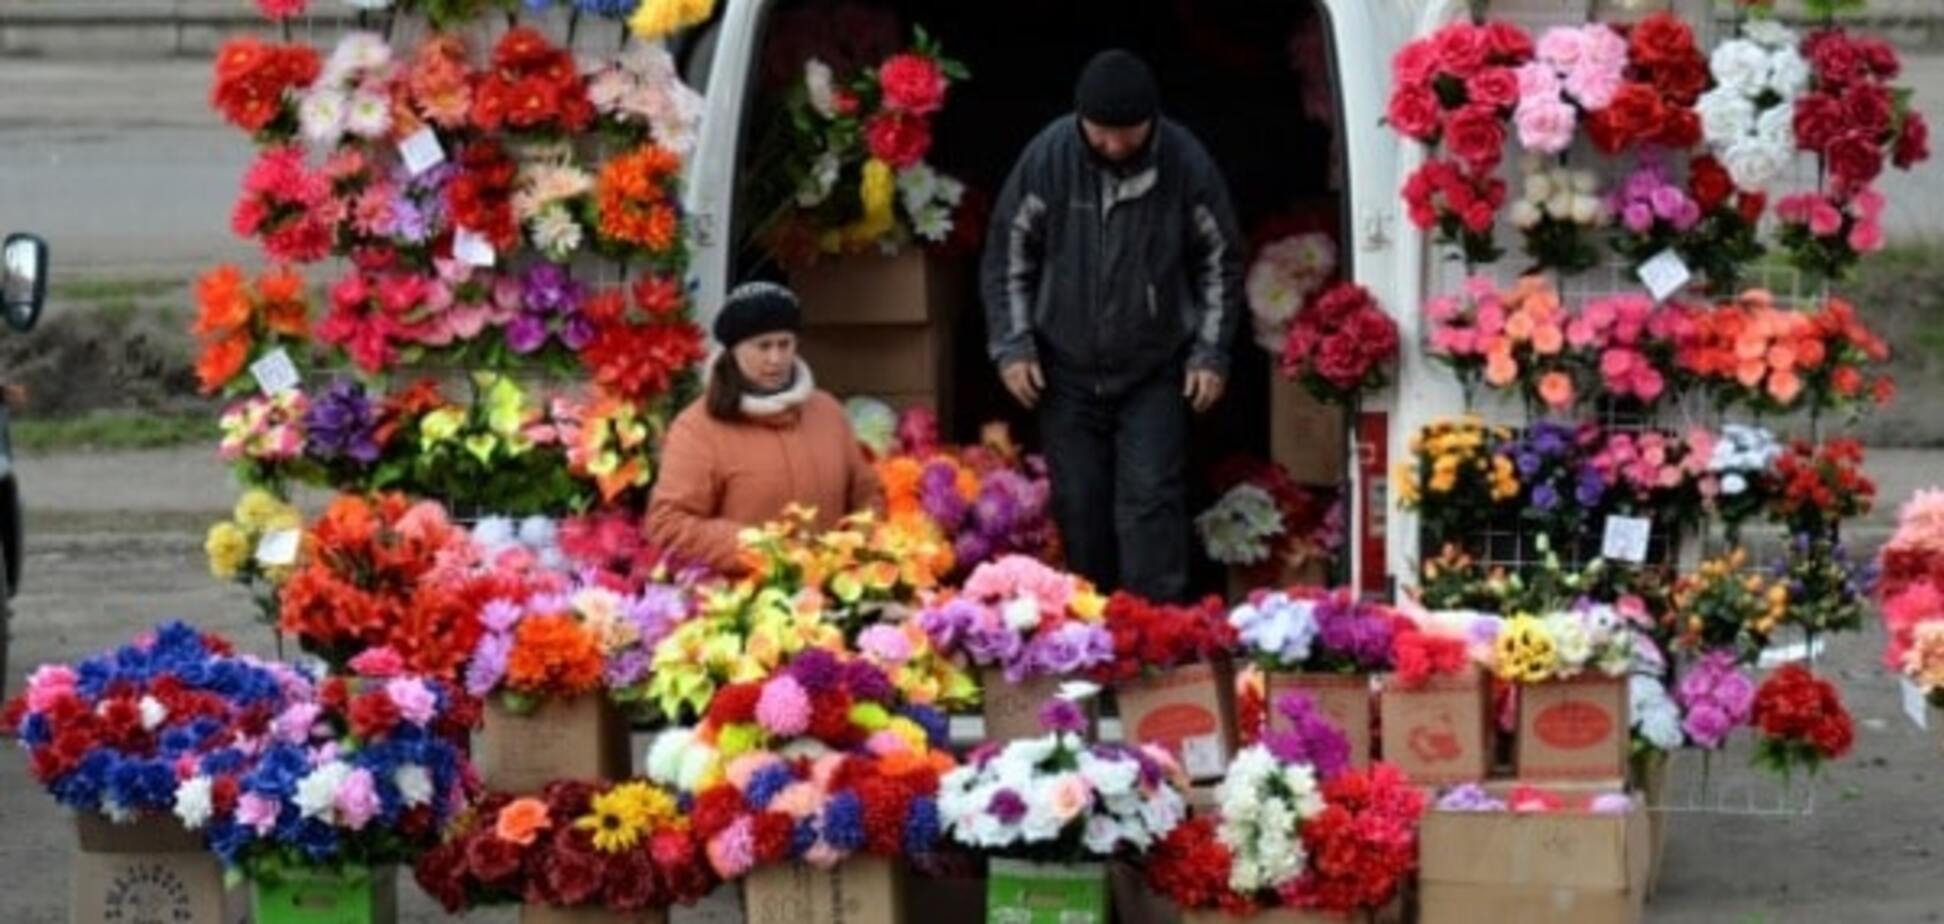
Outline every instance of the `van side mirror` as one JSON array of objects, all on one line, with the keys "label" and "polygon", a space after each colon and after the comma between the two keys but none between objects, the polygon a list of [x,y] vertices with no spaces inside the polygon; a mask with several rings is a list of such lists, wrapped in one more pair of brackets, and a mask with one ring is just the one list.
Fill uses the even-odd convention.
[{"label": "van side mirror", "polygon": [[48,269],[48,246],[42,238],[32,234],[18,233],[8,236],[0,247],[0,320],[16,332],[25,333],[31,331],[38,322],[46,301]]}]

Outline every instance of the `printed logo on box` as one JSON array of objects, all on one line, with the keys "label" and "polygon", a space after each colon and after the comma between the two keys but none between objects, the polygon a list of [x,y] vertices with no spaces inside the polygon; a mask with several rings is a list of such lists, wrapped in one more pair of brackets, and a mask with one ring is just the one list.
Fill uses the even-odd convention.
[{"label": "printed logo on box", "polygon": [[174,871],[160,864],[140,864],[128,868],[110,882],[103,901],[104,924],[189,924],[195,920],[195,912],[188,887]]},{"label": "printed logo on box", "polygon": [[1138,743],[1161,745],[1180,757],[1185,742],[1190,739],[1218,734],[1220,725],[1214,713],[1202,706],[1189,703],[1172,703],[1157,708],[1141,719],[1135,730],[1135,739]]},{"label": "printed logo on box", "polygon": [[1456,733],[1454,721],[1449,712],[1440,712],[1434,722],[1417,725],[1412,728],[1407,739],[1409,749],[1418,760],[1427,764],[1451,763],[1464,757],[1464,749]]},{"label": "printed logo on box", "polygon": [[1541,711],[1534,721],[1534,731],[1538,739],[1550,747],[1563,751],[1582,750],[1607,742],[1614,731],[1614,719],[1605,708],[1583,700],[1568,700],[1553,705]]}]

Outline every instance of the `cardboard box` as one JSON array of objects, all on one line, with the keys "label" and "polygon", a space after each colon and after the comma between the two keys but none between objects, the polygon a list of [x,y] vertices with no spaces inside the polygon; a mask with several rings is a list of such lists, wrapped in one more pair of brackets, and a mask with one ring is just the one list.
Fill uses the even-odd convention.
[{"label": "cardboard box", "polygon": [[1115,696],[1127,741],[1162,746],[1175,756],[1194,783],[1220,781],[1239,745],[1234,667],[1226,663],[1187,665],[1117,686]]},{"label": "cardboard box", "polygon": [[347,871],[343,874],[290,872],[273,879],[255,880],[252,884],[252,907],[255,924],[394,924],[397,919],[396,866],[387,866],[374,870],[361,868]]},{"label": "cardboard box", "polygon": [[1222,910],[1196,910],[1183,912],[1182,924],[1352,924],[1356,922],[1400,922],[1404,920],[1403,903],[1399,900],[1372,914],[1345,917],[1323,912],[1288,908],[1268,908],[1259,910],[1241,919]]},{"label": "cardboard box", "polygon": [[[980,675],[986,741],[998,742],[1037,737],[1046,733],[1039,720],[1039,713],[1046,702],[1057,697],[1064,678],[1040,677],[1017,683],[1008,682],[999,668],[983,668]],[[1095,703],[1090,701],[1081,705],[1093,718]]]},{"label": "cardboard box", "polygon": [[1267,676],[1267,720],[1270,731],[1286,729],[1289,724],[1275,704],[1285,694],[1293,692],[1308,695],[1320,711],[1344,732],[1350,747],[1351,767],[1366,768],[1371,760],[1373,695],[1371,676],[1360,674],[1354,675],[1300,673],[1273,673]]},{"label": "cardboard box", "polygon": [[1279,375],[1270,375],[1270,455],[1272,460],[1286,468],[1296,482],[1308,484],[1340,484],[1344,479],[1346,460],[1346,438],[1342,410],[1320,403],[1298,383],[1287,381]]},{"label": "cardboard box", "polygon": [[773,864],[759,868],[743,881],[745,924],[902,924],[904,907],[902,868],[888,859],[872,857],[854,857],[833,868],[825,869],[802,864]]},{"label": "cardboard box", "polygon": [[1107,869],[1103,864],[1041,864],[996,858],[990,863],[987,897],[987,924],[1108,924],[1110,890]]},{"label": "cardboard box", "polygon": [[1482,672],[1472,670],[1461,676],[1433,678],[1420,688],[1407,690],[1385,681],[1380,698],[1381,750],[1385,761],[1394,765],[1412,782],[1436,785],[1469,782],[1485,778],[1492,763],[1489,687]]},{"label": "cardboard box", "polygon": [[1647,814],[1638,804],[1631,813],[1608,815],[1568,812],[1534,814],[1429,812],[1421,828],[1420,889],[1420,924],[1475,924],[1486,921],[1514,924],[1633,924],[1641,919],[1649,862]]},{"label": "cardboard box", "polygon": [[1183,911],[1171,900],[1160,895],[1150,888],[1141,867],[1130,863],[1116,861],[1109,864],[1110,918],[1116,924],[1183,924]]},{"label": "cardboard box", "polygon": [[1656,752],[1650,754],[1643,763],[1634,764],[1635,773],[1632,781],[1647,809],[1648,839],[1650,860],[1645,895],[1651,900],[1657,890],[1665,855],[1669,817],[1662,807],[1666,804],[1668,779],[1668,755]]},{"label": "cardboard box", "polygon": [[818,387],[842,398],[888,394],[941,393],[948,391],[951,363],[942,325],[937,324],[860,326],[856,325],[805,328],[799,335],[799,351],[812,370]]},{"label": "cardboard box", "polygon": [[186,829],[178,819],[171,815],[141,817],[128,824],[117,823],[98,813],[78,813],[74,816],[77,846],[83,852],[99,854],[141,854],[202,853],[206,851],[201,836]]},{"label": "cardboard box", "polygon": [[200,851],[192,853],[100,853],[76,851],[71,866],[69,918],[72,924],[103,924],[107,922],[164,922],[168,924],[237,924],[250,920],[248,894],[242,890],[226,891],[220,866],[214,854]]},{"label": "cardboard box", "polygon": [[871,254],[850,255],[837,259],[826,259],[790,271],[789,283],[803,305],[806,326],[910,324],[922,324],[956,314],[953,310],[962,296],[963,279],[955,263],[932,259],[923,250],[914,248],[890,257]]},{"label": "cardboard box", "polygon": [[615,912],[599,908],[559,908],[537,905],[523,905],[520,910],[519,919],[520,924],[666,924],[669,915],[665,909],[653,909],[630,913]]},{"label": "cardboard box", "polygon": [[1527,780],[1620,780],[1628,776],[1630,745],[1629,693],[1626,679],[1601,676],[1584,676],[1519,687],[1519,717],[1515,764],[1518,777]]},{"label": "cardboard box", "polygon": [[548,700],[530,714],[515,714],[494,698],[488,700],[483,726],[474,741],[474,758],[488,789],[511,793],[536,793],[555,780],[619,780],[630,776],[632,760],[626,722],[619,711],[604,695],[592,694],[565,701]]}]

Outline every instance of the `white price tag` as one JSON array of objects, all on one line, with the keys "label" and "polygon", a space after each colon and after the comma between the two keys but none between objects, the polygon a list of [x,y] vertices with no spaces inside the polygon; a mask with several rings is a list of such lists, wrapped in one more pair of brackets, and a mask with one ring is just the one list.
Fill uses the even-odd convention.
[{"label": "white price tag", "polygon": [[1763,649],[1758,656],[1758,668],[1762,670],[1772,670],[1786,664],[1807,661],[1813,664],[1819,660],[1823,650],[1823,641],[1819,638],[1812,643],[1798,642]]},{"label": "white price tag", "polygon": [[1909,677],[1902,677],[1900,681],[1903,707],[1906,714],[1916,727],[1922,730],[1929,730],[1929,702],[1923,691]]},{"label": "white price tag", "polygon": [[1185,737],[1182,742],[1182,761],[1183,767],[1191,779],[1205,779],[1223,776],[1227,770],[1223,758],[1219,735],[1214,734]]},{"label": "white price tag", "polygon": [[1668,249],[1651,258],[1639,268],[1638,275],[1656,302],[1664,301],[1688,282],[1692,277],[1691,271],[1675,250]]},{"label": "white price tag", "polygon": [[1651,520],[1643,518],[1611,515],[1605,519],[1601,557],[1633,564],[1644,564],[1647,558],[1651,531]]},{"label": "white price tag", "polygon": [[496,255],[491,242],[481,235],[469,229],[461,228],[456,231],[453,243],[453,253],[456,258],[469,266],[489,268],[495,265]]},{"label": "white price tag", "polygon": [[275,567],[295,565],[300,545],[301,533],[296,530],[285,529],[267,533],[261,538],[255,553],[255,557],[258,563],[268,567]]},{"label": "white price tag", "polygon": [[279,347],[251,364],[250,372],[265,395],[276,396],[294,390],[300,383],[300,376],[293,362],[285,349]]},{"label": "white price tag", "polygon": [[398,148],[403,162],[412,177],[416,177],[445,162],[446,156],[434,129],[428,125],[399,142]]}]

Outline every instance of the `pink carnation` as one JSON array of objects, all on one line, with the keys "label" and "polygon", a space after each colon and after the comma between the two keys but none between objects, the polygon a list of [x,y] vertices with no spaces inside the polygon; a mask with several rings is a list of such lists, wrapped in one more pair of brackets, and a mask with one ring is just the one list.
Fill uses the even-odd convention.
[{"label": "pink carnation", "polygon": [[808,694],[794,677],[786,675],[772,680],[765,684],[756,708],[756,717],[759,724],[772,735],[787,737],[799,736],[808,730],[811,716],[811,703]]},{"label": "pink carnation", "polygon": [[277,800],[264,797],[252,792],[246,792],[237,800],[236,819],[239,825],[253,829],[261,837],[267,837],[275,828],[282,808]]},{"label": "pink carnation", "polygon": [[322,710],[319,704],[306,702],[291,705],[273,721],[272,731],[277,740],[294,745],[300,745],[308,742]]},{"label": "pink carnation", "polygon": [[340,785],[334,797],[334,806],[343,818],[345,826],[354,831],[362,830],[380,811],[380,804],[372,775],[367,769],[358,768],[351,771]]},{"label": "pink carnation", "polygon": [[712,866],[723,879],[735,879],[745,874],[754,866],[755,850],[752,820],[747,816],[743,816],[712,838],[707,845],[707,853]]},{"label": "pink carnation", "polygon": [[77,679],[75,672],[66,665],[49,664],[39,668],[29,678],[27,691],[28,707],[33,713],[45,712],[51,709],[57,701],[73,693]]}]

